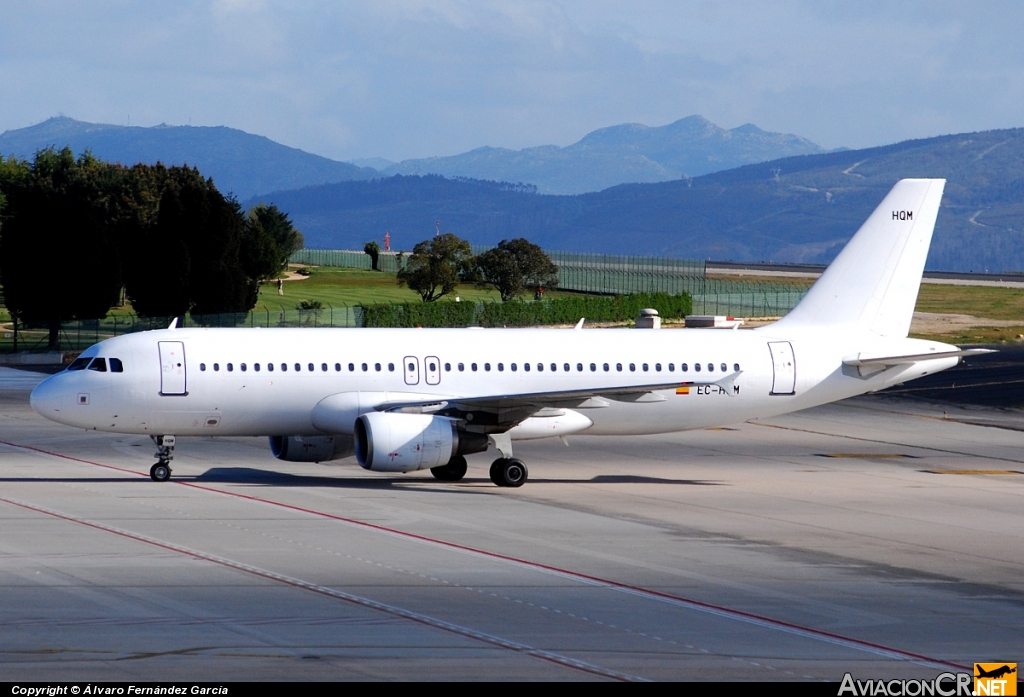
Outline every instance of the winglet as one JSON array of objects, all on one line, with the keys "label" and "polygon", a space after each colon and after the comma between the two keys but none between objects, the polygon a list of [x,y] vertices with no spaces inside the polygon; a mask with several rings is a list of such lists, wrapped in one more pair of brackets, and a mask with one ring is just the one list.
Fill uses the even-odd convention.
[{"label": "winglet", "polygon": [[175,330],[177,326],[178,318],[174,317],[168,327],[169,330]]},{"label": "winglet", "polygon": [[581,318],[575,326],[576,331],[577,330],[581,330],[583,327],[584,322],[585,318]]}]

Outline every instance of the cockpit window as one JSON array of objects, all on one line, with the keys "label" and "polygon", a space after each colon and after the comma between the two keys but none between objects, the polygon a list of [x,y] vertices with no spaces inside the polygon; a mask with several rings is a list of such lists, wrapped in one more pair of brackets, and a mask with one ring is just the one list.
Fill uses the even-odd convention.
[{"label": "cockpit window", "polygon": [[92,357],[79,357],[70,364],[67,369],[69,371],[75,371],[84,370],[89,363],[92,359]]},{"label": "cockpit window", "polygon": [[110,371],[116,373],[123,373],[123,365],[121,360],[116,358],[110,358],[109,361],[110,367]]},{"label": "cockpit window", "polygon": [[87,369],[99,372],[107,372],[107,367],[105,358],[101,357],[95,357],[89,365]]}]

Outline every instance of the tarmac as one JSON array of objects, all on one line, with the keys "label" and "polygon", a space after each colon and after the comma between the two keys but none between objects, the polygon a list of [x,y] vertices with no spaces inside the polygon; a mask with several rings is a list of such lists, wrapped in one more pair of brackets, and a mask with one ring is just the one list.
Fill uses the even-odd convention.
[{"label": "tarmac", "polygon": [[28,392],[45,374],[0,368],[0,681],[525,680],[811,680],[932,678],[945,671],[969,671],[975,661],[1017,661],[1024,651],[1024,411],[883,394],[722,429],[630,438],[572,437],[568,448],[557,440],[517,444],[517,454],[530,466],[530,481],[520,489],[497,489],[486,476],[493,454],[471,456],[469,475],[460,483],[439,483],[426,472],[395,475],[368,473],[350,461],[328,465],[277,462],[263,439],[179,439],[171,482],[155,483],[147,476],[154,449],[148,439],[79,431],[43,420],[28,408]]}]

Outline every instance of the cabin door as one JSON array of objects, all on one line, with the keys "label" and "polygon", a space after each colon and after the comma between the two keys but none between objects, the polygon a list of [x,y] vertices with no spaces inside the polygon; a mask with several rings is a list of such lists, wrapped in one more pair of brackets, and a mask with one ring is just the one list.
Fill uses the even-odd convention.
[{"label": "cabin door", "polygon": [[186,366],[184,346],[183,342],[175,341],[158,341],[161,369],[161,383],[160,394],[174,396],[187,394],[186,386]]},{"label": "cabin door", "polygon": [[795,395],[795,388],[796,374],[794,353],[790,342],[768,342],[773,364],[773,382],[771,395]]}]

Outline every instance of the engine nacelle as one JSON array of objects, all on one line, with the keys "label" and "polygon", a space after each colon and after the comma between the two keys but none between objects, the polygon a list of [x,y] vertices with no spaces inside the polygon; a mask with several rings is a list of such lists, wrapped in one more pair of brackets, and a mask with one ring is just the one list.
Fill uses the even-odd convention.
[{"label": "engine nacelle", "polygon": [[404,472],[436,467],[447,464],[454,455],[485,451],[488,445],[487,437],[481,434],[460,432],[454,420],[428,414],[415,414],[388,412],[371,412],[359,416],[355,423],[355,448],[357,460],[362,467],[373,471]]},{"label": "engine nacelle", "polygon": [[269,439],[272,453],[277,459],[294,462],[322,462],[340,459],[351,456],[355,453],[353,440],[351,436],[334,435],[336,436],[272,436]]}]

